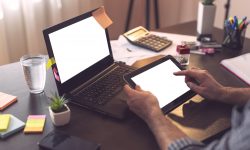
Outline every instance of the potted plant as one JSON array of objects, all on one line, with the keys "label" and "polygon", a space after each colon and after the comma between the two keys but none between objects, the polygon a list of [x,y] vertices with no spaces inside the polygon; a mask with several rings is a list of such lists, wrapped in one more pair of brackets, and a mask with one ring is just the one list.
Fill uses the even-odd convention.
[{"label": "potted plant", "polygon": [[216,9],[216,6],[213,4],[214,0],[202,0],[199,2],[198,11],[197,26],[197,30],[198,34],[202,35],[203,34],[211,34],[212,32],[214,21]]},{"label": "potted plant", "polygon": [[51,102],[49,108],[50,116],[54,125],[56,126],[60,126],[65,125],[70,122],[70,110],[66,103],[69,101],[63,96],[59,96],[56,92],[52,97],[50,97]]}]

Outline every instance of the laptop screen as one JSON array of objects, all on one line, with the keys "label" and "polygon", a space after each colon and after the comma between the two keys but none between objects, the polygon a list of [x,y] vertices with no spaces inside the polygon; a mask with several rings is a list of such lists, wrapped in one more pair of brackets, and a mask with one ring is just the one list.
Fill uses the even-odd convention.
[{"label": "laptop screen", "polygon": [[96,21],[94,17],[90,17],[85,19],[65,27],[49,34],[49,38],[56,62],[58,70],[60,77],[61,83],[63,83],[81,72],[94,64],[100,60],[108,56],[109,54],[109,49],[106,36],[105,29],[102,28],[100,24]]}]

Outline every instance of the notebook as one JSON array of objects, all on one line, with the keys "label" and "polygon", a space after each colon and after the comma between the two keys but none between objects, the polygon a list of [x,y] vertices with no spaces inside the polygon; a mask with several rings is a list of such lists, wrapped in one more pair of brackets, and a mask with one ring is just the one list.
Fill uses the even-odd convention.
[{"label": "notebook", "polygon": [[227,59],[221,61],[221,65],[226,69],[235,75],[243,81],[249,85],[250,85],[250,71],[249,67],[250,61],[250,53],[247,53],[233,58]]},{"label": "notebook", "polygon": [[52,66],[52,69],[59,94],[64,95],[69,98],[70,103],[76,104],[79,106],[117,118],[121,119],[125,117],[128,110],[128,108],[124,98],[122,89],[125,84],[123,77],[124,74],[135,70],[131,67],[119,62],[114,62],[107,29],[104,29],[92,14],[94,12],[92,11],[86,13],[46,29],[43,31],[44,37],[48,52],[50,58],[54,58],[55,62]]}]

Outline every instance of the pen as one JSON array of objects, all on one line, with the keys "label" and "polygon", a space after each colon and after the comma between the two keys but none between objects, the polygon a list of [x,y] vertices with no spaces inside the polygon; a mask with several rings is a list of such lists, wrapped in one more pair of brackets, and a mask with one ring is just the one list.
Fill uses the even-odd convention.
[{"label": "pen", "polygon": [[234,16],[234,30],[237,30],[238,28],[238,20],[236,16]]},{"label": "pen", "polygon": [[132,52],[132,50],[128,48],[125,49],[129,52]]},{"label": "pen", "polygon": [[229,20],[230,24],[233,25],[234,21],[232,17],[230,17]]},{"label": "pen", "polygon": [[239,26],[239,30],[242,31],[245,27],[246,21],[242,22]]},{"label": "pen", "polygon": [[230,17],[228,20],[232,29],[233,29],[234,25],[234,21],[233,17]]},{"label": "pen", "polygon": [[238,22],[238,26],[242,24],[246,19],[247,18],[246,15],[243,19],[239,19]]},{"label": "pen", "polygon": [[242,20],[240,24],[239,25],[239,29],[241,30],[245,27],[246,23],[246,21],[247,17],[245,16]]},{"label": "pen", "polygon": [[242,22],[245,22],[247,18],[247,16],[245,16],[242,20]]}]

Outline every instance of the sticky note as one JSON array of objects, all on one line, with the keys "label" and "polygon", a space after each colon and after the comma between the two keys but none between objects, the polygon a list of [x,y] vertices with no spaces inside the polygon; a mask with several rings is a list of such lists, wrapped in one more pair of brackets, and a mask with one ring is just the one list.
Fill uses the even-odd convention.
[{"label": "sticky note", "polygon": [[53,65],[55,64],[55,60],[53,56],[52,58],[48,59],[48,61],[46,65],[47,70],[48,69]]},{"label": "sticky note", "polygon": [[108,27],[113,23],[112,21],[106,13],[104,8],[103,6],[97,9],[97,10],[92,13],[92,15],[96,20],[104,29]]},{"label": "sticky note", "polygon": [[13,103],[17,101],[17,97],[15,96],[0,92],[0,110],[3,110],[4,109]]},{"label": "sticky note", "polygon": [[29,115],[25,125],[24,132],[25,133],[39,133],[43,132],[43,127],[44,129],[46,115]]},{"label": "sticky note", "polygon": [[60,82],[60,78],[56,67],[55,67],[51,70],[53,70],[53,73],[56,80]]},{"label": "sticky note", "polygon": [[8,114],[3,114],[1,115],[0,116],[0,132],[5,131],[7,130],[9,125],[10,119],[10,115]]},{"label": "sticky note", "polygon": [[10,115],[10,119],[8,129],[6,131],[0,132],[0,138],[2,138],[3,139],[8,137],[16,133],[24,128],[25,123],[14,116],[12,115]]}]

